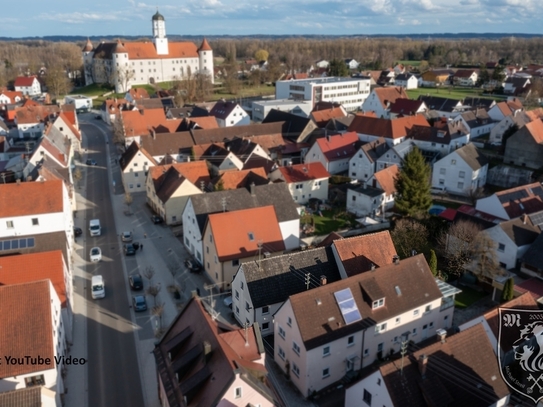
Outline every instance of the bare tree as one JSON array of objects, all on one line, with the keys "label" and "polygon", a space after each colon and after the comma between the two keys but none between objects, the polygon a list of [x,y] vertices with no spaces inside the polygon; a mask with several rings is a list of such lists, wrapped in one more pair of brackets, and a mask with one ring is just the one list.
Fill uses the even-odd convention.
[{"label": "bare tree", "polygon": [[77,167],[73,173],[73,178],[76,183],[78,187],[79,189],[80,187],[80,182],[82,179],[82,173],[79,167]]},{"label": "bare tree", "polygon": [[126,139],[125,131],[122,120],[122,116],[119,112],[119,114],[117,114],[113,123],[112,126],[113,137],[113,141],[115,144],[119,144],[123,146],[125,145]]},{"label": "bare tree", "polygon": [[396,221],[394,228],[391,233],[392,240],[397,251],[402,258],[410,257],[413,249],[418,252],[422,252],[427,243],[429,233],[425,225],[414,219],[408,218],[404,218]]},{"label": "bare tree", "polygon": [[130,192],[126,191],[124,197],[124,201],[128,208],[128,210],[133,202],[133,198]]},{"label": "bare tree", "polygon": [[159,329],[160,331],[163,327],[162,322],[162,317],[164,313],[164,303],[158,303],[160,304],[154,306],[151,310],[151,314],[159,319]]},{"label": "bare tree", "polygon": [[116,73],[115,72],[116,78],[116,79],[121,86],[123,92],[127,92],[129,90],[129,86],[130,82],[135,76],[135,71],[131,69],[128,65],[123,67],[118,67]]},{"label": "bare tree", "polygon": [[171,261],[167,263],[167,267],[171,274],[173,279],[174,285],[175,283],[175,277],[177,273],[181,268],[179,262],[175,261]]},{"label": "bare tree", "polygon": [[150,285],[152,281],[152,279],[156,273],[156,272],[153,266],[147,266],[143,272],[144,277],[146,277],[149,281]]},{"label": "bare tree", "polygon": [[66,72],[60,64],[55,64],[47,69],[47,73],[45,79],[45,83],[50,94],[55,98],[59,97],[59,96],[68,94],[71,90],[73,85],[71,81],[68,77]]},{"label": "bare tree", "polygon": [[504,271],[499,264],[497,252],[497,244],[486,232],[481,232],[477,237],[473,243],[473,263],[467,268],[472,271],[480,280],[491,284],[495,276],[504,275]]},{"label": "bare tree", "polygon": [[148,295],[149,295],[153,296],[154,302],[154,306],[157,306],[156,299],[161,290],[161,286],[160,283],[157,283],[157,284],[149,286],[146,291]]}]

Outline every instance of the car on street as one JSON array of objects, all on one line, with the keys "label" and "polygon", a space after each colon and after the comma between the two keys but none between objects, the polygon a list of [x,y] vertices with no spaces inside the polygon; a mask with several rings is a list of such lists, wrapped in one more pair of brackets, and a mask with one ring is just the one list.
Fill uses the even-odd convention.
[{"label": "car on street", "polygon": [[98,262],[101,260],[102,256],[101,249],[98,247],[93,247],[90,251],[90,260],[93,262]]},{"label": "car on street", "polygon": [[121,238],[122,242],[132,242],[133,237],[132,232],[126,231],[121,233]]},{"label": "car on street", "polygon": [[141,295],[137,295],[132,297],[133,306],[135,311],[138,312],[147,310],[147,306],[145,296]]},{"label": "car on street", "polygon": [[131,256],[136,254],[136,249],[135,249],[133,244],[125,244],[124,247],[124,254],[127,256]]},{"label": "car on street", "polygon": [[185,267],[192,273],[198,273],[202,270],[200,265],[196,261],[187,259],[184,262]]},{"label": "car on street", "polygon": [[82,234],[82,229],[78,227],[74,227],[73,230],[74,232],[74,236],[81,236]]},{"label": "car on street", "polygon": [[223,304],[229,308],[232,309],[232,297],[230,296],[228,296],[223,299]]},{"label": "car on street", "polygon": [[162,217],[161,217],[157,215],[153,215],[152,214],[151,219],[154,224],[158,224],[163,223],[163,221]]},{"label": "car on street", "polygon": [[86,165],[96,166],[97,165],[97,161],[93,159],[87,159],[86,161]]},{"label": "car on street", "polygon": [[137,291],[142,290],[143,288],[143,281],[142,276],[138,273],[134,273],[136,274],[131,274],[129,277],[129,283],[132,290]]},{"label": "car on street", "polygon": [[102,118],[100,115],[96,115],[95,114],[94,119],[99,120],[103,119]]}]

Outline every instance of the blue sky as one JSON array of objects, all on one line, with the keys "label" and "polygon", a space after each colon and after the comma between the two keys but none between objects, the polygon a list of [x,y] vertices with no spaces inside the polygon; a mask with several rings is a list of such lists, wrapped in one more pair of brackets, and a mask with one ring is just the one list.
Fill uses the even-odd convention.
[{"label": "blue sky", "polygon": [[472,32],[541,34],[542,20],[540,9],[535,0],[461,0],[457,1],[435,0],[284,0],[265,1],[259,0],[162,0],[156,3],[146,3],[135,0],[86,1],[62,0],[24,0],[24,7],[13,1],[3,5],[0,29],[0,36],[15,37],[58,35],[81,35],[85,36],[118,35],[151,36],[151,17],[157,9],[165,16],[167,34],[192,35],[239,35],[262,34],[298,35],[309,34],[334,35],[375,34],[455,33]]}]

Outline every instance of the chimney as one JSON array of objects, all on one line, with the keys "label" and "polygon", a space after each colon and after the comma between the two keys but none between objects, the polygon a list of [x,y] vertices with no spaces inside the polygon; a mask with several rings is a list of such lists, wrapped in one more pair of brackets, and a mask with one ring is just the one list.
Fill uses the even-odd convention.
[{"label": "chimney", "polygon": [[327,283],[327,279],[325,275],[321,275],[320,278],[320,282],[321,286],[326,285]]},{"label": "chimney", "polygon": [[255,196],[255,184],[253,181],[250,185],[250,190],[251,196]]},{"label": "chimney", "polygon": [[366,189],[367,188],[367,184],[366,181],[362,181],[362,185],[363,189]]},{"label": "chimney", "polygon": [[373,262],[371,265],[371,271],[374,271],[376,268],[375,264]]},{"label": "chimney", "polygon": [[446,338],[447,332],[445,329],[438,329],[436,332],[439,339],[440,339],[441,343],[445,343],[446,342]]},{"label": "chimney", "polygon": [[396,256],[393,256],[393,263],[397,265],[400,263],[400,259],[398,255],[394,255]]},{"label": "chimney", "polygon": [[419,371],[423,379],[425,378],[426,374],[427,365],[428,361],[428,357],[424,354],[420,356],[418,361]]},{"label": "chimney", "polygon": [[526,224],[527,223],[527,219],[528,217],[525,213],[522,218],[523,224]]}]

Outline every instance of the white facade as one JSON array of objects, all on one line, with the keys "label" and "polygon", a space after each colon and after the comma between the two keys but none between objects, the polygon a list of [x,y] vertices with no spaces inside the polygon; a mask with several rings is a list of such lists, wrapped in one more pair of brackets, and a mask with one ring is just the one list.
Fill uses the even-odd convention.
[{"label": "white facade", "polygon": [[477,170],[473,170],[455,151],[434,163],[432,174],[432,187],[441,189],[446,188],[447,192],[460,195],[467,196],[478,188],[483,187],[486,183],[487,172],[488,168],[487,164]]},{"label": "white facade", "polygon": [[363,181],[363,187],[356,189],[348,189],[347,192],[346,208],[349,213],[353,213],[356,217],[365,216],[376,216],[381,214],[382,206],[385,199],[385,193],[376,189],[364,187],[366,181]]},{"label": "white facade", "polygon": [[388,106],[384,107],[381,100],[377,95],[375,89],[374,89],[368,97],[362,104],[362,110],[365,112],[374,112],[377,118],[388,118]]},{"label": "white facade", "polygon": [[361,181],[366,181],[376,172],[375,166],[375,162],[371,161],[362,149],[358,149],[360,150],[349,160],[349,177]]},{"label": "white facade", "polygon": [[[234,381],[232,383],[216,406],[219,407],[246,406],[274,407],[274,403],[269,400],[265,397],[246,381],[242,379],[240,373],[236,373]],[[265,365],[262,360],[262,365]]]},{"label": "white facade", "polygon": [[294,114],[301,117],[308,118],[313,107],[312,104],[306,101],[296,101],[288,99],[276,100],[272,100],[256,101],[252,103],[252,120],[255,122],[262,122],[267,115],[272,110],[279,110]]},{"label": "white facade", "polygon": [[235,107],[225,118],[216,117],[217,122],[220,127],[228,127],[245,125],[249,125],[251,120],[249,116],[245,110],[237,103]]},{"label": "white facade", "polygon": [[124,187],[127,192],[141,192],[146,190],[146,178],[150,167],[154,167],[155,163],[145,154],[140,149],[132,159],[122,171],[122,178]]},{"label": "white facade", "polygon": [[394,406],[389,394],[380,370],[379,369],[354,385],[347,388],[345,394],[345,407],[355,406],[359,405],[363,406],[365,403],[363,402],[364,398],[364,393],[367,392],[371,395],[371,404],[377,406],[385,406],[390,407]]},{"label": "white facade", "polygon": [[501,145],[503,140],[503,136],[505,132],[509,130],[512,126],[516,124],[513,115],[505,117],[498,122],[494,126],[490,132],[489,142],[494,144]]},{"label": "white facade", "polygon": [[24,95],[33,96],[40,95],[41,93],[41,86],[37,78],[35,76],[30,86],[15,86],[15,91],[21,92]]},{"label": "white facade", "polygon": [[67,95],[69,96],[65,96],[65,103],[68,104],[74,105],[77,112],[82,111],[89,111],[92,107],[92,98],[81,95]]},{"label": "white facade", "polygon": [[[299,204],[304,204],[308,203],[310,199],[315,198],[325,201],[328,199],[329,179],[327,178],[318,178],[309,180],[294,182],[289,182],[287,183],[289,191],[292,196],[294,201]],[[276,170],[269,175],[270,181],[281,180],[286,181],[282,175],[280,170]]]},{"label": "white facade", "polygon": [[518,247],[515,243],[504,231],[499,224],[481,232],[487,234],[495,244],[496,253],[501,267],[507,269],[514,269],[517,265],[517,260],[522,258],[531,245],[531,244]]},{"label": "white facade", "polygon": [[323,78],[315,78],[294,80],[280,81],[276,81],[276,99],[289,99],[310,101],[313,108],[317,102],[325,101],[340,103],[344,107],[346,111],[358,111],[370,92],[370,80],[362,78],[349,78],[325,77]]},{"label": "white facade", "polygon": [[509,220],[510,218],[499,199],[495,194],[491,195],[491,196],[483,198],[477,200],[476,205],[476,210],[482,212],[486,213],[505,220]]},{"label": "white facade", "polygon": [[395,79],[394,85],[397,86],[403,87],[406,89],[417,89],[418,87],[418,79],[413,75],[408,75],[408,78],[405,80],[403,80],[396,78]]}]

